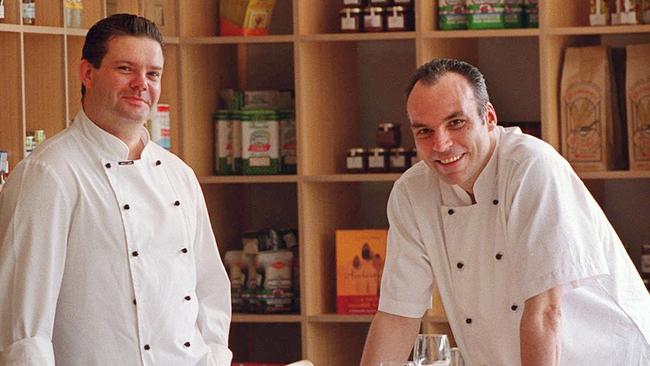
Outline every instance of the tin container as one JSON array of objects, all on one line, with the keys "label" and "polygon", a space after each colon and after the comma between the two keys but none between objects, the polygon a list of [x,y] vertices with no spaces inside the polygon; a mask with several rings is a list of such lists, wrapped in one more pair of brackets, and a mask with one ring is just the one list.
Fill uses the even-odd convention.
[{"label": "tin container", "polygon": [[271,110],[251,110],[241,112],[242,134],[242,173],[250,175],[273,174],[278,174],[280,166],[279,151],[279,120],[275,111]]},{"label": "tin container", "polygon": [[295,174],[297,169],[297,150],[296,131],[295,110],[282,110],[278,113],[280,120],[280,169],[282,173],[289,174]]},{"label": "tin container", "polygon": [[225,175],[232,174],[234,169],[233,156],[233,132],[232,113],[228,110],[220,110],[214,114],[214,137],[215,159],[215,174],[220,175]]}]

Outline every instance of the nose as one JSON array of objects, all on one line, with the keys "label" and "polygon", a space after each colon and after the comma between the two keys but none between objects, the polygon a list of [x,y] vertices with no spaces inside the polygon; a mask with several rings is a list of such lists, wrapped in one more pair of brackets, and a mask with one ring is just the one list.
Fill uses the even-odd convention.
[{"label": "nose", "polygon": [[453,144],[448,135],[444,130],[440,130],[435,132],[432,138],[432,148],[434,152],[445,152]]},{"label": "nose", "polygon": [[130,87],[137,90],[142,91],[146,91],[148,88],[147,80],[146,75],[144,72],[137,72],[135,73],[134,73],[130,83]]}]

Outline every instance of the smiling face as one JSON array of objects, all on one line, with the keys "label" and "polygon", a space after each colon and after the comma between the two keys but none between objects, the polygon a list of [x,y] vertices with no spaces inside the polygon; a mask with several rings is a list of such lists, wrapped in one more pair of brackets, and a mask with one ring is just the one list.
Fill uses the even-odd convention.
[{"label": "smiling face", "polygon": [[416,83],[409,96],[407,103],[407,110],[417,150],[419,154],[429,167],[436,171],[441,180],[452,185],[458,185],[469,193],[473,195],[473,185],[490,158],[495,145],[494,129],[497,122],[496,114],[492,105],[488,102],[482,117],[479,114],[473,90],[466,78],[456,73],[450,72],[443,75],[432,85],[420,81]]},{"label": "smiling face", "polygon": [[119,130],[130,129],[139,126],[149,118],[153,107],[158,101],[160,94],[161,82],[164,60],[161,45],[156,41],[145,37],[123,36],[116,36],[108,41],[106,53],[99,68],[95,68],[86,60],[82,60],[80,68],[81,80],[86,90],[83,102],[84,110],[90,119],[110,132]]}]

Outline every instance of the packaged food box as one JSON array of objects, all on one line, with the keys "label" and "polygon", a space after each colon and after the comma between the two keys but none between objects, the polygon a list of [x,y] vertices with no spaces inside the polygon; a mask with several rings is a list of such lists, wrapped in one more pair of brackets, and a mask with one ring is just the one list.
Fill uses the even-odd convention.
[{"label": "packaged food box", "polygon": [[295,174],[297,169],[297,150],[296,131],[295,110],[282,110],[278,112],[280,120],[280,157],[281,161],[280,168],[282,173],[289,174]]},{"label": "packaged food box", "polygon": [[467,15],[466,0],[438,0],[438,17],[439,29],[444,30],[467,29]]},{"label": "packaged food box", "polygon": [[336,230],[336,239],[337,314],[374,314],[377,310],[381,280],[386,252],[386,246],[388,230]]},{"label": "packaged food box", "polygon": [[170,106],[167,104],[158,104],[154,114],[153,112],[151,118],[145,125],[150,133],[151,140],[167,150],[171,149],[171,137],[170,114]]},{"label": "packaged food box", "polygon": [[246,279],[243,263],[243,251],[238,250],[236,251],[226,251],[224,258],[224,265],[227,271],[231,285],[231,290],[232,312],[244,312],[245,308],[243,303],[242,294],[245,287]]},{"label": "packaged food box", "polygon": [[258,312],[263,313],[282,313],[291,312],[293,303],[292,281],[293,253],[288,250],[280,250],[276,251],[267,251],[259,253],[258,257],[258,261],[263,273],[262,286],[258,292],[257,296],[258,300]]},{"label": "packaged food box", "polygon": [[641,16],[637,16],[637,11],[641,8],[636,6],[641,4],[636,2],[638,0],[614,0],[612,5],[610,9],[611,15],[611,25],[634,24],[638,24]]},{"label": "packaged food box", "polygon": [[618,114],[613,111],[615,104],[612,95],[612,78],[611,65],[609,61],[609,49],[605,46],[593,46],[589,47],[568,47],[565,52],[561,83],[561,115],[562,153],[576,171],[603,171],[613,168],[614,162],[614,117]]},{"label": "packaged food box", "polygon": [[638,45],[628,45],[626,48],[627,57],[626,66],[626,94],[628,141],[629,158],[631,170],[650,170],[650,68],[648,68],[648,60],[650,60],[650,44],[640,44]]},{"label": "packaged food box", "polygon": [[504,28],[504,0],[467,0],[468,24],[468,29],[493,29]]},{"label": "packaged food box", "polygon": [[590,0],[590,11],[589,18],[591,26],[602,26],[610,24],[610,19],[609,0]]},{"label": "packaged food box", "polygon": [[273,9],[277,0],[220,0],[220,15],[219,19],[220,29],[220,36],[254,35],[252,36],[268,35]]},{"label": "packaged food box", "polygon": [[251,111],[241,111],[242,135],[242,173],[251,175],[260,174],[277,174],[279,171],[279,121],[276,113],[272,110],[251,110]]},{"label": "packaged food box", "polygon": [[538,15],[539,11],[538,10],[538,0],[524,0],[524,26],[527,28],[537,28],[539,24]]},{"label": "packaged food box", "polygon": [[230,110],[219,110],[213,115],[214,133],[215,174],[220,175],[224,175],[237,174],[241,173],[241,122],[239,119],[239,112]]},{"label": "packaged food box", "polygon": [[505,28],[521,28],[524,26],[523,13],[524,13],[523,6],[523,0],[505,0],[504,7],[504,24]]}]

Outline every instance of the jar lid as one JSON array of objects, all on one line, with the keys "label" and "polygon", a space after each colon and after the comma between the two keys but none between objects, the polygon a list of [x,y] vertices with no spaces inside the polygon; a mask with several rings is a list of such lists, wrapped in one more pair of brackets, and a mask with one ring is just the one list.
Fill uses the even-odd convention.
[{"label": "jar lid", "polygon": [[357,148],[352,148],[348,149],[348,154],[354,156],[358,154],[362,154],[365,153],[365,149],[364,148],[356,147]]},{"label": "jar lid", "polygon": [[378,128],[386,131],[393,128],[399,127],[399,124],[388,123],[386,122],[384,123],[380,123],[378,124]]},{"label": "jar lid", "polygon": [[644,250],[650,250],[650,244],[643,244],[642,247]]},{"label": "jar lid", "polygon": [[376,148],[372,148],[368,149],[370,153],[377,154],[381,154],[386,152],[386,149],[378,147],[374,147]]},{"label": "jar lid", "polygon": [[357,7],[344,7],[338,12],[341,14],[349,14],[347,13],[353,14],[357,14],[361,13],[361,8]]},{"label": "jar lid", "polygon": [[402,147],[399,147],[395,148],[391,148],[390,150],[391,154],[396,153],[404,153],[406,150]]},{"label": "jar lid", "polygon": [[404,7],[403,6],[399,6],[395,5],[397,6],[391,6],[387,7],[387,11],[394,11],[392,10],[399,11],[404,11]]},{"label": "jar lid", "polygon": [[376,13],[383,13],[384,9],[383,7],[377,6],[369,6],[365,8],[365,13],[368,14],[370,14],[372,10],[373,11]]}]

